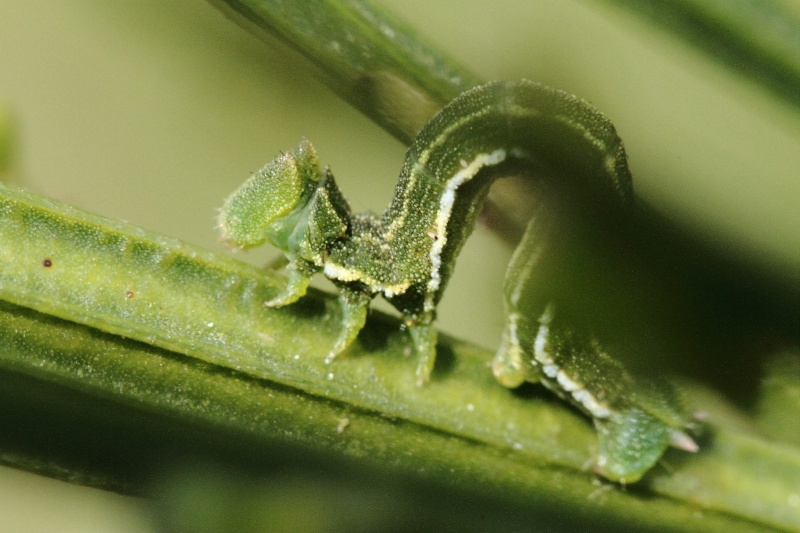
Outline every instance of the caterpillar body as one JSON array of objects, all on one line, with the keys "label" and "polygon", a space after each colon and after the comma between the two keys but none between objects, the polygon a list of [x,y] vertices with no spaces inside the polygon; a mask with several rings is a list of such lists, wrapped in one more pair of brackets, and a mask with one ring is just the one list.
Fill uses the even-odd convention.
[{"label": "caterpillar body", "polygon": [[[252,246],[268,241],[287,255],[289,278],[286,289],[266,304],[273,306],[290,304],[305,294],[310,276],[320,271],[339,287],[343,311],[341,334],[327,357],[328,362],[347,348],[364,325],[371,298],[380,294],[402,313],[418,359],[417,378],[420,385],[429,379],[436,352],[435,310],[454,268],[458,254],[472,230],[492,181],[519,170],[533,176],[552,176],[549,185],[587,203],[626,211],[634,198],[624,147],[610,121],[586,102],[561,91],[525,80],[516,82],[493,82],[467,91],[448,104],[423,128],[407,152],[391,203],[382,214],[353,214],[328,169],[321,170],[313,146],[306,141],[260,170],[227,199],[219,217],[225,240],[239,246]],[[635,482],[657,461],[669,445],[693,452],[698,447],[684,431],[689,420],[670,391],[636,381],[584,328],[559,319],[556,306],[538,282],[536,274],[547,239],[549,217],[535,213],[512,259],[505,282],[506,326],[492,368],[499,382],[512,388],[525,381],[540,382],[593,418],[600,436],[594,469],[609,480]]]}]

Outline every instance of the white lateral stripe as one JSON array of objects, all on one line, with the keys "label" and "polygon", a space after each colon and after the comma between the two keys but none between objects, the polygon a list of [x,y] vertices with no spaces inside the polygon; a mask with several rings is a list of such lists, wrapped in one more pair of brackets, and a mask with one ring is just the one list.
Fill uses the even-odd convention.
[{"label": "white lateral stripe", "polygon": [[541,323],[534,342],[534,356],[537,362],[543,365],[553,365],[553,360],[545,350],[549,334],[549,327],[548,323]]},{"label": "white lateral stripe", "polygon": [[[508,298],[509,303],[516,308],[519,304],[522,293],[532,274],[531,273],[539,261],[541,254],[541,248],[538,248],[531,253],[526,247],[519,244],[513,254],[509,264],[515,267],[520,260],[520,255],[529,251],[529,254],[525,261],[523,268],[517,274],[512,291]],[[526,231],[529,231],[530,225]],[[506,280],[507,284],[511,282]]]},{"label": "white lateral stripe", "polygon": [[[446,128],[430,143],[419,153],[417,158],[408,177],[407,189],[400,216],[390,223],[387,229],[387,235],[391,235],[399,228],[403,227],[410,211],[409,206],[413,196],[413,191],[416,186],[418,174],[424,170],[433,151],[443,145],[449,142],[452,132],[457,130],[474,120],[478,119],[492,110],[489,107],[478,112],[459,119],[452,123]],[[462,166],[467,167],[466,162],[462,161]]]},{"label": "white lateral stripe", "polygon": [[552,319],[552,308],[549,304],[539,320],[540,324],[534,343],[534,364],[538,363],[542,367],[542,371],[546,377],[553,381],[552,386],[557,386],[562,390],[568,393],[595,418],[609,418],[612,413],[608,406],[600,402],[580,383],[574,380],[561,369],[547,350],[548,337],[550,332],[549,325]]},{"label": "white lateral stripe", "polygon": [[583,385],[571,379],[563,370],[559,370],[556,377],[558,382],[565,391],[571,392],[578,391],[583,389]]},{"label": "white lateral stripe", "polygon": [[508,328],[509,340],[512,346],[516,348],[516,349],[520,349],[520,342],[518,336],[518,325],[519,313],[515,313],[510,314],[507,318],[508,322]]},{"label": "white lateral stripe", "polygon": [[360,281],[369,287],[373,291],[382,293],[388,298],[404,293],[409,287],[412,281],[407,281],[394,285],[383,285],[377,280],[367,275],[362,271],[348,269],[340,265],[337,265],[330,262],[325,262],[323,269],[323,273],[330,279],[334,279],[345,282]]},{"label": "white lateral stripe", "polygon": [[505,149],[497,149],[492,152],[479,154],[466,166],[461,169],[448,180],[445,186],[445,190],[440,199],[440,203],[435,222],[435,228],[434,232],[439,238],[433,242],[429,255],[431,263],[431,273],[427,285],[427,290],[424,305],[424,311],[429,312],[434,310],[434,298],[441,284],[441,255],[447,240],[447,226],[450,219],[458,188],[464,183],[470,180],[484,167],[499,164],[506,159],[507,154]]},{"label": "white lateral stripe", "polygon": [[607,418],[611,416],[611,411],[607,406],[600,403],[585,389],[572,392],[573,398],[587,409],[592,416],[596,418]]}]

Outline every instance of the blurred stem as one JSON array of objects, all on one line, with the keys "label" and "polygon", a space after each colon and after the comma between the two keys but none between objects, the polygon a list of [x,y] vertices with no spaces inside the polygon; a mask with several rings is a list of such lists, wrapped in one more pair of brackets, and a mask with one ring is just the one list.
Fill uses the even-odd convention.
[{"label": "blurred stem", "polygon": [[674,0],[667,2],[660,0],[602,0],[606,3],[622,7],[659,28],[674,34],[735,71],[740,75],[758,83],[765,89],[796,107],[800,107],[800,21],[800,9],[785,0]]},{"label": "blurred stem", "polygon": [[436,111],[460,93],[480,83],[480,79],[430,45],[409,27],[379,8],[361,0],[317,0],[306,2],[285,2],[278,0],[210,0],[227,14],[260,38],[271,41],[276,38],[299,53],[314,66],[315,71],[333,91],[404,143],[409,144],[419,130]]}]

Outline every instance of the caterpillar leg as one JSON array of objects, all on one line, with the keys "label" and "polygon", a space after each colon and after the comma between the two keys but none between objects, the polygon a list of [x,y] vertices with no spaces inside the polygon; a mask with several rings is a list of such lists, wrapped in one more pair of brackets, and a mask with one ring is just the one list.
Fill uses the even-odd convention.
[{"label": "caterpillar leg", "polygon": [[428,382],[435,362],[436,354],[437,331],[433,324],[433,317],[425,316],[406,319],[406,324],[413,343],[415,355],[419,358],[416,372],[417,382],[417,386],[421,386]]},{"label": "caterpillar leg", "polygon": [[516,388],[524,382],[538,382],[542,376],[538,368],[530,363],[532,356],[526,352],[530,350],[530,346],[526,346],[521,339],[531,339],[530,329],[535,326],[527,319],[517,312],[513,312],[506,317],[506,322],[501,339],[501,343],[492,362],[492,370],[495,377],[500,384],[509,388]]},{"label": "caterpillar leg", "polygon": [[540,368],[533,364],[533,340],[536,336],[539,325],[536,319],[545,305],[544,297],[546,290],[540,281],[544,276],[542,266],[546,239],[552,232],[553,217],[543,205],[530,220],[522,239],[515,250],[507,269],[504,287],[504,306],[506,319],[500,345],[492,363],[492,369],[495,377],[504,387],[515,388],[525,382],[537,382],[543,377]]},{"label": "caterpillar leg", "polygon": [[310,274],[306,273],[303,269],[291,262],[288,266],[288,283],[282,292],[264,304],[269,307],[279,307],[293,303],[306,294],[310,279]]},{"label": "caterpillar leg", "polygon": [[638,481],[662,455],[671,442],[670,429],[660,420],[636,407],[632,407],[605,419],[595,419],[595,424],[598,434],[598,446],[594,469],[597,473],[610,480],[624,484]]},{"label": "caterpillar leg", "polygon": [[330,363],[354,341],[360,331],[365,325],[367,313],[371,296],[362,292],[352,291],[342,288],[340,292],[339,298],[342,310],[342,316],[340,334],[332,349],[328,354],[325,359],[326,364]]}]

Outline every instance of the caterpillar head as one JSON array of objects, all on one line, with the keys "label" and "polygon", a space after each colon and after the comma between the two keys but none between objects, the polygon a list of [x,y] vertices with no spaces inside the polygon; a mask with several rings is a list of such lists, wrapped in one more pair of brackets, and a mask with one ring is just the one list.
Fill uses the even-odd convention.
[{"label": "caterpillar head", "polygon": [[321,171],[315,149],[310,142],[304,140],[297,148],[273,160],[248,179],[241,187],[228,197],[220,211],[219,220],[223,240],[236,246],[246,248],[269,242],[286,253],[289,258],[301,258],[313,263],[320,265],[333,242],[345,236],[349,230],[351,213],[349,206],[340,193],[329,170]]}]

